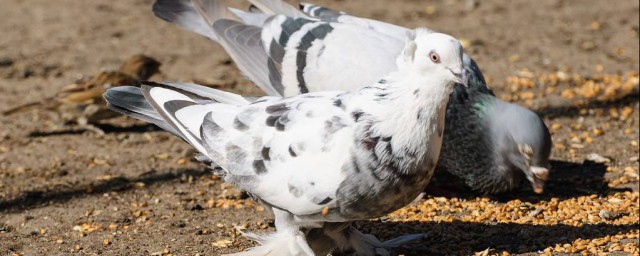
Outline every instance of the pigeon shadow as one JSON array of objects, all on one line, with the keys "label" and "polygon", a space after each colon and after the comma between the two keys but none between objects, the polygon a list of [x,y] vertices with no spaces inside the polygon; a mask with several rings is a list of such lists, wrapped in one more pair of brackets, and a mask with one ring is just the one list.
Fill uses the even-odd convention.
[{"label": "pigeon shadow", "polygon": [[[451,222],[422,222],[418,221],[402,222],[384,222],[377,220],[361,221],[356,223],[356,227],[364,233],[370,233],[382,240],[390,239],[404,234],[425,233],[425,237],[418,241],[406,244],[394,251],[401,255],[470,255],[490,248],[498,252],[505,251],[512,253],[536,253],[556,244],[562,245],[566,243],[570,244],[577,239],[592,239],[615,235],[638,229],[638,224],[617,225],[604,223],[594,224],[588,224],[578,227],[561,224],[551,225],[541,225],[508,223],[486,224],[482,223],[457,221]],[[638,241],[620,241],[624,243],[634,243]]]},{"label": "pigeon shadow", "polygon": [[56,203],[63,203],[72,199],[115,191],[124,191],[136,189],[136,185],[142,182],[147,186],[158,183],[163,183],[189,176],[196,178],[212,173],[204,168],[201,170],[197,170],[187,169],[162,173],[151,172],[150,174],[142,175],[137,178],[132,178],[116,177],[107,181],[92,182],[88,184],[74,186],[74,189],[47,190],[26,191],[16,198],[4,201],[0,201],[0,213],[15,213]]},{"label": "pigeon shadow", "polygon": [[594,100],[578,106],[559,106],[543,108],[534,111],[538,114],[538,115],[549,118],[565,117],[570,116],[578,116],[581,109],[602,108],[606,108],[618,106],[630,105],[639,101],[640,101],[639,89],[637,89],[625,96],[615,100],[601,101],[603,100]]},{"label": "pigeon shadow", "polygon": [[144,124],[139,124],[128,126],[116,126],[109,124],[102,124],[94,125],[98,128],[102,130],[107,134],[112,133],[142,133],[154,131],[163,131],[162,129],[155,125],[146,123]]},{"label": "pigeon shadow", "polygon": [[552,169],[548,180],[545,184],[545,191],[541,194],[535,194],[525,180],[518,188],[512,191],[497,194],[485,195],[466,186],[462,180],[444,171],[436,172],[431,182],[425,191],[428,195],[452,198],[453,197],[469,199],[485,196],[500,202],[505,202],[516,199],[526,202],[534,203],[541,201],[547,201],[553,198],[557,198],[561,200],[595,194],[603,196],[617,192],[628,191],[632,189],[620,189],[610,188],[605,181],[606,166],[604,164],[587,161],[581,163],[577,163],[562,161],[551,161]]},{"label": "pigeon shadow", "polygon": [[[123,133],[142,133],[163,130],[158,127],[152,124],[143,124],[127,126],[119,126],[108,124],[96,124],[94,126],[102,131],[106,134]],[[69,129],[60,130],[54,131],[35,131],[28,134],[29,137],[46,137],[50,136],[73,135],[78,135],[82,134],[86,132],[92,132],[92,129],[80,128],[71,128]]]},{"label": "pigeon shadow", "polygon": [[88,130],[82,129],[64,129],[66,130],[46,131],[34,131],[29,133],[27,137],[45,137],[52,136],[71,135],[78,135],[82,134]]}]

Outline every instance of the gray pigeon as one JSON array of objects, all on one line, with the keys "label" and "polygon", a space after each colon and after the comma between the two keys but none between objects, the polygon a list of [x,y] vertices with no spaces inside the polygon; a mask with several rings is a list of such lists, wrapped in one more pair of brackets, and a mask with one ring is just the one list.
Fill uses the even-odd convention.
[{"label": "gray pigeon", "polygon": [[[217,0],[157,0],[153,6],[154,13],[159,17],[186,29],[202,34],[221,44],[245,75],[269,95],[280,96],[290,96],[308,92],[332,90],[353,90],[376,81],[398,68],[394,60],[403,47],[403,36],[408,29],[384,22],[357,17],[310,4],[302,4],[300,10],[280,0],[248,0],[253,4],[249,12],[226,8]],[[464,66],[470,79],[468,88],[456,84],[448,105],[444,141],[437,169],[445,170],[461,178],[472,188],[487,193],[503,192],[516,188],[525,179],[529,181],[536,193],[541,193],[549,172],[549,162],[551,139],[546,125],[536,114],[526,108],[499,100],[487,86],[483,76],[476,64],[468,55],[464,54]]]},{"label": "gray pigeon", "polygon": [[405,46],[397,58],[398,70],[385,75],[380,81],[351,92],[337,91],[316,92],[286,98],[267,96],[251,102],[238,95],[192,84],[158,83],[143,82],[141,88],[129,86],[111,88],[104,95],[110,109],[159,125],[188,142],[200,153],[199,159],[211,165],[221,167],[215,173],[246,192],[274,212],[277,233],[249,236],[263,245],[238,254],[245,255],[325,255],[334,251],[352,251],[359,255],[388,254],[387,249],[422,236],[418,235],[405,236],[382,243],[370,235],[364,235],[349,225],[352,221],[380,217],[407,205],[423,191],[433,174],[442,144],[446,105],[454,83],[465,83],[462,62],[462,48],[459,42],[450,36],[420,29],[409,32]]}]

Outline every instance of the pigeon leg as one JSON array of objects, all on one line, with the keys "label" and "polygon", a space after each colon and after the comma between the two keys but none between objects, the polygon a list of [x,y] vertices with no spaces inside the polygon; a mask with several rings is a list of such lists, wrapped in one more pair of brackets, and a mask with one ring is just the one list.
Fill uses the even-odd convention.
[{"label": "pigeon leg", "polygon": [[[390,251],[406,243],[422,238],[424,234],[414,234],[401,236],[387,241],[382,242],[374,236],[370,234],[364,234],[351,225],[351,223],[326,223],[322,230],[324,232],[314,232],[315,236],[310,236],[308,239],[311,245],[315,248],[317,248],[327,244],[326,240],[332,240],[334,245],[339,252],[352,252],[356,255],[372,256],[383,255],[391,255]],[[321,235],[316,235],[319,233],[324,233]]]},{"label": "pigeon leg", "polygon": [[294,215],[286,211],[281,210],[273,208],[275,219],[275,225],[278,232],[282,232],[289,233],[293,235],[298,246],[302,253],[303,252],[307,255],[315,255],[315,254],[307,242],[306,236],[304,232],[300,228],[298,225],[295,225]]},{"label": "pigeon leg", "polygon": [[278,256],[282,255],[305,256],[311,256],[316,255],[307,242],[306,235],[296,223],[292,214],[288,212],[274,208],[276,232],[269,234],[241,233],[245,236],[261,244],[261,245],[239,253],[231,254],[228,256]]}]

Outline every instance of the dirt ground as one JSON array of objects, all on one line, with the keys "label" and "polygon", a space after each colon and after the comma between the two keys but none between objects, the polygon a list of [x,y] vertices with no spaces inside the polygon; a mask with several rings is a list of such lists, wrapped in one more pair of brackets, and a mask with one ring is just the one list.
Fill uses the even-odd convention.
[{"label": "dirt ground", "polygon": [[[553,0],[527,1],[417,0],[319,1],[311,2],[358,15],[411,27],[424,26],[459,37],[485,73],[498,97],[534,107],[542,115],[553,133],[553,172],[544,195],[535,195],[527,188],[503,195],[483,196],[468,190],[457,181],[441,176],[431,185],[427,197],[384,218],[357,223],[363,230],[385,238],[413,232],[426,232],[426,238],[397,250],[402,255],[489,255],[586,254],[638,255],[638,175],[639,107],[637,90],[639,62],[638,35],[639,4],[637,0],[602,1],[598,0],[569,1]],[[151,126],[120,117],[99,125],[107,134],[100,136],[63,122],[53,112],[39,111],[0,118],[0,255],[215,255],[239,251],[254,245],[235,231],[236,226],[251,231],[272,229],[271,216],[234,189],[213,177],[202,165],[192,161],[189,145]],[[150,10],[151,0],[78,1],[74,0],[2,0],[0,6],[0,109],[50,96],[68,84],[102,70],[117,68],[121,61],[136,53],[149,54],[162,62],[161,73],[152,80],[196,81],[247,94],[259,94],[258,90],[244,80],[222,49],[205,38],[183,30],[154,17]],[[591,152],[607,158],[608,162],[588,161]],[[621,90],[606,90],[617,85]],[[537,104],[548,99],[550,104]]]}]

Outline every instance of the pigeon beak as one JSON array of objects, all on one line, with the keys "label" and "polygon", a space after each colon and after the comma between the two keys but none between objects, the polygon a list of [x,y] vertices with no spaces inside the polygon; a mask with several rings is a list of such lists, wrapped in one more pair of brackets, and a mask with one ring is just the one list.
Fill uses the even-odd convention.
[{"label": "pigeon beak", "polygon": [[533,185],[533,189],[536,194],[542,194],[544,191],[544,183],[536,180],[532,185]]},{"label": "pigeon beak", "polygon": [[547,179],[548,179],[549,171],[547,168],[541,167],[534,166],[530,167],[531,174],[532,172],[533,174],[533,179],[532,183],[533,189],[535,193],[540,194],[543,192],[544,188],[544,184]]},{"label": "pigeon beak", "polygon": [[452,74],[454,77],[454,82],[455,82],[462,85],[466,87],[468,87],[467,82],[466,71],[462,66],[458,68],[454,70],[455,69],[449,69],[449,70]]}]

